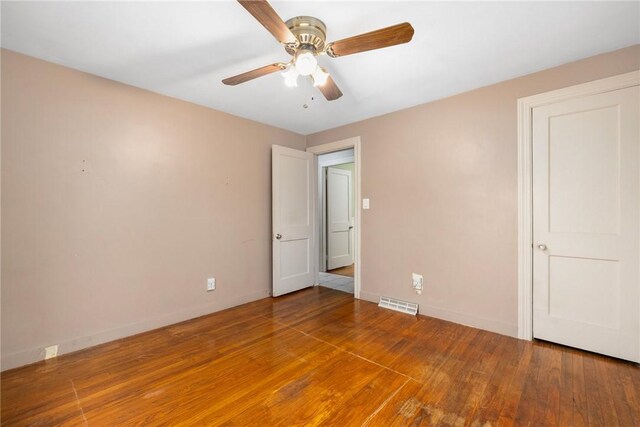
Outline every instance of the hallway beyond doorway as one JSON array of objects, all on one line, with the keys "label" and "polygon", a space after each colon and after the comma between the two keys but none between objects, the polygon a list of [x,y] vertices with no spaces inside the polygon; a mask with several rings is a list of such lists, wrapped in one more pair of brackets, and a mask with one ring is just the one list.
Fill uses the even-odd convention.
[{"label": "hallway beyond doorway", "polygon": [[346,276],[322,272],[319,272],[319,286],[336,290],[352,294],[354,294],[354,278]]},{"label": "hallway beyond doorway", "polygon": [[347,266],[326,271],[328,273],[343,276],[354,277],[354,268],[355,264],[352,264]]}]

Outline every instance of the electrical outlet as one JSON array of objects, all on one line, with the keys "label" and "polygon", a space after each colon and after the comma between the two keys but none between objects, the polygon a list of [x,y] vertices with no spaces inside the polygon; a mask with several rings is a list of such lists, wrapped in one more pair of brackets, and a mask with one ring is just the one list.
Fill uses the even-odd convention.
[{"label": "electrical outlet", "polygon": [[422,293],[424,280],[422,275],[416,273],[412,273],[412,285],[417,294],[421,294]]},{"label": "electrical outlet", "polygon": [[207,291],[210,291],[215,290],[216,286],[216,283],[215,278],[209,278],[207,281]]},{"label": "electrical outlet", "polygon": [[45,348],[45,360],[57,357],[58,349],[58,345],[54,345]]}]

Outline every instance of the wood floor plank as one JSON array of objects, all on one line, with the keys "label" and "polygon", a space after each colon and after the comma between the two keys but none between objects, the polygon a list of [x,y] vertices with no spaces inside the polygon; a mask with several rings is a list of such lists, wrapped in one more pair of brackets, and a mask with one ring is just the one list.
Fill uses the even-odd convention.
[{"label": "wood floor plank", "polygon": [[621,425],[632,425],[630,415],[624,402],[611,398],[614,394],[615,383],[619,380],[616,376],[610,377],[607,367],[608,362],[607,358],[602,357],[597,360],[595,365],[597,381],[604,397],[603,402],[603,411],[605,415],[604,418],[607,419],[617,418]]},{"label": "wood floor plank", "polygon": [[355,300],[345,293],[324,288],[312,288],[278,298],[269,298],[0,374],[1,425],[110,425],[320,425],[353,426],[458,425],[474,426],[527,425],[580,425],[640,426],[640,367],[634,364],[544,342],[527,342],[423,316],[414,317],[380,308],[370,302]]},{"label": "wood floor plank", "polygon": [[573,397],[573,383],[572,360],[573,352],[563,352],[561,356],[560,391],[560,405],[558,419],[558,425],[573,425],[573,412],[574,408]]},{"label": "wood floor plank", "polygon": [[573,409],[573,425],[578,426],[584,426],[589,424],[588,415],[587,398],[586,400],[587,390],[585,383],[585,376],[583,366],[583,354],[577,353],[573,355],[573,370],[572,375],[573,385],[573,400],[574,404]]},{"label": "wood floor plank", "polygon": [[[479,339],[478,330],[474,329],[467,329],[468,338],[459,340],[449,351],[449,356],[440,365],[433,370],[428,378],[422,381],[415,381],[408,387],[404,387],[371,421],[371,425],[382,425],[388,421],[393,425],[404,425],[411,424],[418,425],[422,423],[436,424],[445,420],[462,420],[456,413],[445,412],[439,405],[446,397],[454,385],[460,386],[464,383],[456,378],[460,374],[459,369],[464,366],[465,353],[472,351],[474,342]],[[455,377],[450,374],[456,372]]]},{"label": "wood floor plank", "polygon": [[493,360],[490,366],[485,366],[477,386],[477,393],[474,397],[475,403],[474,407],[471,413],[467,416],[468,424],[476,423],[482,425],[495,425],[499,418],[499,410],[503,404],[507,386],[515,371],[513,360],[512,346],[499,345],[501,340],[496,337],[494,350],[491,356]]},{"label": "wood floor plank", "polygon": [[589,424],[592,425],[605,425],[605,418],[604,407],[606,403],[604,397],[605,397],[603,392],[599,386],[595,364],[595,357],[583,357],[583,368],[585,380],[585,386],[588,391],[586,395]]},{"label": "wood floor plank", "polygon": [[[286,378],[281,387],[263,387],[256,392],[256,401],[248,402],[240,414],[229,419],[238,425],[245,425],[253,420],[259,419],[266,425],[289,425],[293,419],[298,425],[317,425],[331,421],[338,415],[343,402],[353,401],[356,395],[367,387],[378,376],[394,376],[386,381],[394,382],[405,380],[402,377],[378,366],[344,352],[338,352],[330,361],[300,375],[293,383]],[[354,412],[352,408],[347,408],[350,416],[360,416],[352,421],[361,424],[368,414],[376,409],[376,401],[360,401],[360,412]],[[350,366],[354,369],[349,382],[344,382],[341,373],[345,366]],[[212,419],[205,418],[203,422],[209,425]],[[384,389],[383,395],[388,391]]]},{"label": "wood floor plank", "polygon": [[[481,340],[478,344],[487,350],[485,357],[465,361],[465,365],[469,368],[462,371],[460,376],[454,380],[444,398],[438,403],[438,407],[447,413],[455,414],[460,418],[470,421],[475,421],[476,417],[475,413],[487,386],[489,377],[496,367],[498,363],[498,354],[496,345],[499,337],[494,334],[483,332],[480,334]],[[473,351],[477,354],[475,348]]]},{"label": "wood floor plank", "polygon": [[532,367],[528,371],[522,392],[515,420],[516,425],[525,424],[529,422],[535,425],[544,425],[544,414],[540,402],[545,402],[546,394],[546,379],[543,374],[544,368],[547,361],[547,350],[546,345],[542,344],[534,347],[531,362]]},{"label": "wood floor plank", "polygon": [[545,378],[546,388],[546,403],[544,406],[544,412],[543,419],[545,425],[559,425],[560,408],[561,398],[561,383],[562,353],[552,346],[547,353],[547,361],[541,375]]},{"label": "wood floor plank", "polygon": [[514,425],[515,421],[522,398],[523,393],[529,373],[532,369],[531,363],[533,354],[534,346],[523,342],[512,344],[518,347],[519,355],[516,371],[507,388],[504,404],[501,410],[497,425],[504,426]]}]

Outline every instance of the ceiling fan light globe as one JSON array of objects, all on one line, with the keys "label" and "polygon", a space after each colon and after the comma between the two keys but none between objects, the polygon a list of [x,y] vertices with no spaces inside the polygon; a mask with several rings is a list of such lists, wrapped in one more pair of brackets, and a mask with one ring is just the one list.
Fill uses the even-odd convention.
[{"label": "ceiling fan light globe", "polygon": [[298,72],[296,71],[295,67],[291,66],[286,70],[286,71],[282,73],[283,79],[284,77],[285,85],[288,87],[297,87]]},{"label": "ceiling fan light globe", "polygon": [[322,86],[327,82],[329,75],[329,74],[320,67],[317,67],[315,71],[314,71],[312,75],[314,84],[314,86],[319,87],[317,86]]},{"label": "ceiling fan light globe", "polygon": [[299,51],[295,59],[295,68],[298,73],[303,76],[307,76],[312,74],[316,70],[317,66],[317,60],[314,54],[310,51]]}]

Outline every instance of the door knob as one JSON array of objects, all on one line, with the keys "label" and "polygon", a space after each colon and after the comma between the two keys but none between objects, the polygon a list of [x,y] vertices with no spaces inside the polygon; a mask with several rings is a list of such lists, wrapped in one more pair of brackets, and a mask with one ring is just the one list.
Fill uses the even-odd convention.
[{"label": "door knob", "polygon": [[540,250],[545,251],[547,250],[547,246],[544,244],[539,244],[538,247]]},{"label": "door knob", "polygon": [[276,234],[275,238],[279,240],[283,237],[282,236],[281,234]]}]

